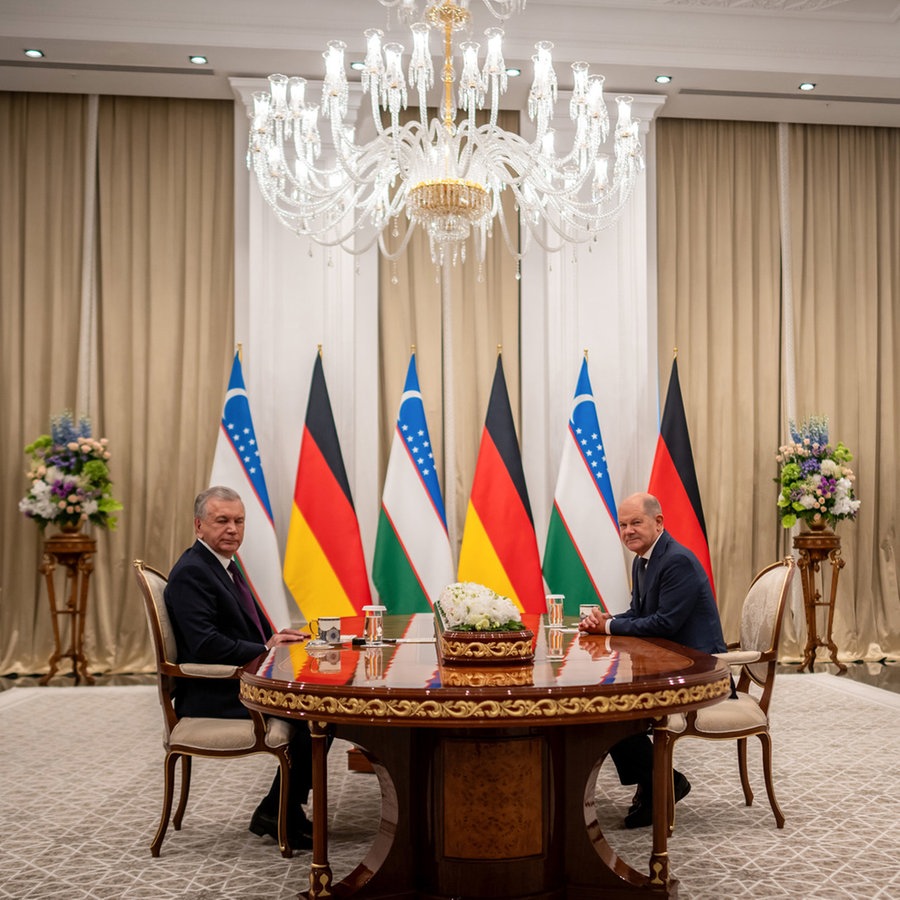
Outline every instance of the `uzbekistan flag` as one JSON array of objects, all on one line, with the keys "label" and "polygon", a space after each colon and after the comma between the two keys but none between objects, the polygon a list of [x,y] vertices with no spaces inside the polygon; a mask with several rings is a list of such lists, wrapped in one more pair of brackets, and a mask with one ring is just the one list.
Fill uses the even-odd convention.
[{"label": "uzbekistan flag", "polygon": [[513,600],[524,613],[545,613],[545,599],[539,556],[520,454],[501,359],[498,355],[497,364],[466,516],[458,569],[458,580],[480,583]]},{"label": "uzbekistan flag", "polygon": [[706,529],[677,369],[677,358],[673,363],[648,490],[661,503],[665,528],[675,540],[687,547],[694,553],[707,573],[714,598],[715,588]]},{"label": "uzbekistan flag", "polygon": [[297,470],[293,504],[284,560],[284,578],[307,622],[321,615],[348,616],[361,615],[363,606],[372,602],[357,518],[343,461],[325,380],[321,355],[316,355]]},{"label": "uzbekistan flag", "polygon": [[243,379],[240,358],[236,352],[234,359],[224,403],[209,486],[220,485],[232,488],[240,494],[244,504],[246,523],[245,538],[236,557],[240,568],[255,598],[275,631],[291,626],[288,603],[281,573],[281,562],[271,508],[250,411],[249,400]]},{"label": "uzbekistan flag", "polygon": [[387,468],[373,560],[373,580],[381,600],[390,613],[429,612],[445,586],[454,581],[452,560],[445,513],[417,375],[415,353],[410,359]]},{"label": "uzbekistan flag", "polygon": [[565,614],[577,615],[581,603],[598,603],[609,613],[619,613],[629,608],[631,598],[618,526],[617,512],[586,359],[580,370],[558,475],[543,562],[544,576],[551,592],[565,595]]}]

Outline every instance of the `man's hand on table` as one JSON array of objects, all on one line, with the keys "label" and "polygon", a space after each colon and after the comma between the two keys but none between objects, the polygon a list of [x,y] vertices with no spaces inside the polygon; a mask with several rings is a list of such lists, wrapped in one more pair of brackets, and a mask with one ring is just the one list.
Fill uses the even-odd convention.
[{"label": "man's hand on table", "polygon": [[286,628],[272,635],[266,642],[267,650],[278,644],[299,642],[309,640],[310,634],[296,629]]},{"label": "man's hand on table", "polygon": [[579,624],[579,631],[591,634],[609,634],[607,622],[613,617],[598,607],[589,612],[589,613]]}]

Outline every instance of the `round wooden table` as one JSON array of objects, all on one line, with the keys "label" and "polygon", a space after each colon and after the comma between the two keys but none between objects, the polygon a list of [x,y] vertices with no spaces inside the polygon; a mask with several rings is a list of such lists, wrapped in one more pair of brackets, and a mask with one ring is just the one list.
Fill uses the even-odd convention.
[{"label": "round wooden table", "polygon": [[[241,698],[246,706],[268,714],[307,720],[313,736],[314,848],[307,897],[412,898],[526,898],[538,900],[677,896],[677,881],[668,874],[666,815],[672,776],[659,764],[655,768],[653,845],[647,874],[636,871],[617,856],[600,831],[593,801],[599,768],[611,745],[626,736],[652,728],[664,728],[669,713],[684,712],[721,700],[730,694],[729,669],[716,658],[663,640],[577,635],[570,620],[565,631],[550,630],[539,617],[524,618],[535,633],[535,660],[526,666],[442,665],[436,654],[431,614],[386,617],[385,638],[397,641],[380,647],[280,645],[248,666],[241,677]],[[335,885],[328,862],[326,751],[330,732],[363,750],[378,776],[382,798],[382,820],[372,847],[356,869]],[[362,634],[360,619],[342,619],[342,636]],[[661,761],[662,740],[654,750]]]}]

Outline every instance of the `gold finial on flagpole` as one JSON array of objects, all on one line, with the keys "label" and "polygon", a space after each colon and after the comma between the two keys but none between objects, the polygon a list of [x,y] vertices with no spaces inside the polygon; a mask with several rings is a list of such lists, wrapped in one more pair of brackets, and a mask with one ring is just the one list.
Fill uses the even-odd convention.
[{"label": "gold finial on flagpole", "polygon": [[317,345],[317,353],[320,358],[322,358],[323,354],[323,346],[321,343]]},{"label": "gold finial on flagpole", "polygon": [[239,362],[243,363],[242,362],[242,343],[238,342],[236,346],[236,350]]},{"label": "gold finial on flagpole", "polygon": [[502,356],[502,344],[498,342],[497,347],[497,354],[498,356]]},{"label": "gold finial on flagpole", "polygon": [[673,359],[676,359],[677,357],[678,349],[676,345],[674,348],[673,346]]},{"label": "gold finial on flagpole", "polygon": [[411,344],[411,354],[413,354],[414,355],[416,351],[416,346],[413,342],[413,344]]},{"label": "gold finial on flagpole", "polygon": [[583,352],[584,352],[584,358],[587,362],[589,354],[588,348],[585,348]]}]

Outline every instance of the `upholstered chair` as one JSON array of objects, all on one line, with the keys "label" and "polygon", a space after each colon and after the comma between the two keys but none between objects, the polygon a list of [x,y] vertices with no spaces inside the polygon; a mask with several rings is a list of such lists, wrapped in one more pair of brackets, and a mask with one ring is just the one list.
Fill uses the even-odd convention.
[{"label": "upholstered chair", "polygon": [[294,726],[281,719],[263,716],[252,709],[247,719],[177,717],[172,700],[175,678],[235,679],[239,677],[239,668],[234,666],[185,663],[176,664],[176,642],[164,599],[166,577],[140,560],[134,560],[133,566],[143,599],[156,659],[159,698],[163,713],[164,783],[163,809],[158,828],[150,847],[152,856],[158,857],[167,830],[174,792],[176,762],[181,759],[181,779],[179,800],[173,821],[176,831],[181,829],[190,787],[192,757],[231,758],[266,752],[275,756],[280,768],[280,799],[278,819],[278,844],[283,857],[292,857],[292,850],[288,842],[286,817],[290,775],[288,746]]},{"label": "upholstered chair", "polygon": [[[715,654],[731,666],[736,678],[737,696],[689,713],[670,715],[665,733],[668,764],[670,772],[675,743],[682,738],[736,741],[740,778],[746,805],[752,805],[753,797],[747,770],[747,738],[756,735],[761,742],[764,779],[769,802],[778,828],[783,828],[785,819],[775,797],[771,765],[772,745],[769,727],[769,709],[774,686],[782,618],[796,568],[794,558],[790,556],[766,567],[752,581],[743,603],[740,630],[740,641],[729,645],[725,653]],[[670,832],[674,825],[674,806],[670,799]]]}]

